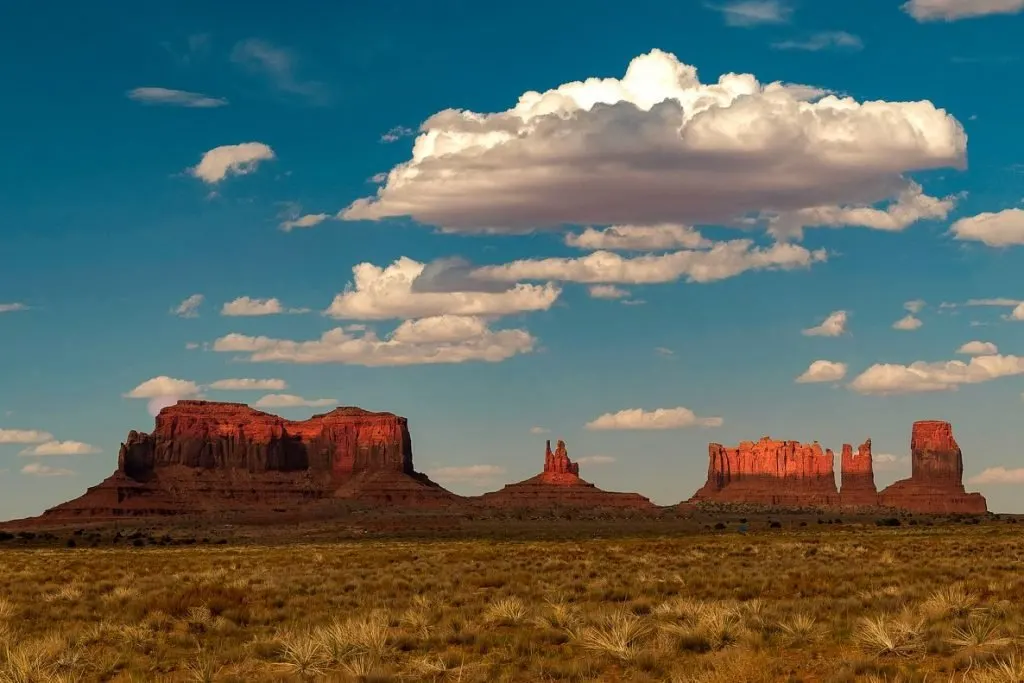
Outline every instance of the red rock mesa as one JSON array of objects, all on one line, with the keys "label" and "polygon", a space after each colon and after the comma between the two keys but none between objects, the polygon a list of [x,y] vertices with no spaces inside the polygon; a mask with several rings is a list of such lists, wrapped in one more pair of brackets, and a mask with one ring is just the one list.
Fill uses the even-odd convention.
[{"label": "red rock mesa", "polygon": [[113,517],[143,515],[195,514],[293,505],[321,498],[349,498],[371,503],[418,504],[445,504],[456,497],[413,469],[411,440],[406,419],[389,413],[376,413],[346,406],[304,421],[291,421],[238,404],[201,401],[182,401],[159,412],[153,433],[147,434],[131,431],[121,447],[116,472],[78,498],[47,511],[43,517]]},{"label": "red rock mesa", "polygon": [[840,498],[842,506],[865,507],[877,506],[879,501],[873,474],[873,463],[870,438],[865,443],[861,444],[854,454],[851,444],[843,444],[841,454],[841,479]]},{"label": "red rock mesa", "polygon": [[601,508],[622,508],[651,509],[655,507],[650,500],[638,494],[632,493],[606,492],[579,477],[579,465],[570,460],[564,441],[558,440],[556,450],[552,453],[550,441],[547,442],[543,472],[527,480],[507,485],[498,491],[485,494],[479,498],[481,503],[498,507],[521,508],[548,508],[562,506]]},{"label": "red rock mesa", "polygon": [[962,483],[963,467],[962,452],[953,435],[950,423],[942,421],[929,420],[914,422],[911,439],[912,474],[910,478],[896,482],[881,492],[880,498],[882,505],[923,513],[960,513],[979,514],[987,512],[987,502],[980,493],[967,493]]},{"label": "red rock mesa", "polygon": [[707,481],[691,500],[787,506],[834,506],[840,503],[834,475],[834,453],[830,450],[823,450],[818,443],[804,444],[794,441],[777,441],[765,436],[756,442],[744,441],[734,449],[715,443],[709,444],[709,464]]}]

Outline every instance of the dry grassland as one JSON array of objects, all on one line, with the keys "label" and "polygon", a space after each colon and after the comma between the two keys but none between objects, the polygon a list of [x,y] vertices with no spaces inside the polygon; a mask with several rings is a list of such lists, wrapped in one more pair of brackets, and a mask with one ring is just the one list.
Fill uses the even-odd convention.
[{"label": "dry grassland", "polygon": [[678,538],[548,542],[369,541],[272,547],[6,549],[0,552],[0,682],[61,681],[461,681],[466,683],[516,681],[756,682],[797,681],[1024,681],[1024,540],[1007,524],[957,528],[844,530],[696,535]]}]

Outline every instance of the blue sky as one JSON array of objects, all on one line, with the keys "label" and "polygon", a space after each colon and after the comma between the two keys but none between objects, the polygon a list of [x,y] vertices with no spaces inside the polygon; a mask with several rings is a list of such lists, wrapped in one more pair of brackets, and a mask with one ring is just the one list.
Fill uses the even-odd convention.
[{"label": "blue sky", "polygon": [[[1018,421],[1024,405],[1024,308],[1019,273],[1024,261],[1024,140],[1019,129],[1022,8],[1004,0],[901,2],[635,2],[606,14],[589,3],[520,3],[512,10],[462,2],[372,4],[251,2],[245,10],[204,2],[11,5],[0,10],[0,83],[9,104],[0,111],[5,162],[0,169],[0,435],[0,518],[31,515],[80,493],[114,470],[119,442],[130,429],[151,429],[150,403],[191,395],[255,403],[269,393],[395,412],[410,418],[416,464],[459,493],[478,493],[537,473],[545,438],[564,438],[584,477],[607,489],[638,491],[663,504],[688,498],[705,480],[708,440],[730,444],[767,435],[839,446],[873,438],[879,485],[908,474],[909,425],[916,419],[949,419],[965,452],[965,469],[996,511],[1024,512]],[[277,380],[262,390],[222,390],[209,385],[227,379]],[[267,410],[298,419],[330,408],[294,404]],[[836,312],[831,333],[804,334]],[[203,296],[197,308],[174,313],[192,295]],[[817,359],[817,381],[796,382]]]}]

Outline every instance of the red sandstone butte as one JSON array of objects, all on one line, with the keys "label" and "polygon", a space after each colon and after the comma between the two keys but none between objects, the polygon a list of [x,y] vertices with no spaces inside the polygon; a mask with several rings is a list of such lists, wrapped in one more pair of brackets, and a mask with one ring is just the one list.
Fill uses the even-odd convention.
[{"label": "red sandstone butte", "polygon": [[547,441],[543,472],[529,479],[504,486],[501,490],[484,494],[478,498],[481,503],[495,507],[516,508],[549,508],[561,506],[649,510],[656,506],[648,499],[638,494],[605,491],[579,477],[579,465],[569,458],[564,441],[558,440],[555,452],[551,451],[551,442]]},{"label": "red sandstone butte", "polygon": [[882,505],[922,513],[952,513],[983,514],[987,512],[987,502],[980,493],[967,493],[962,483],[963,467],[962,452],[953,435],[951,423],[943,421],[929,420],[914,422],[911,439],[912,473],[910,478],[895,482],[881,492],[880,498]]},{"label": "red sandstone butte", "polygon": [[80,497],[44,512],[44,518],[86,517],[99,518],[158,515],[200,514],[302,505],[318,499],[347,498],[363,502],[401,505],[444,504],[456,497],[413,469],[411,440],[406,419],[390,413],[376,413],[353,407],[342,407],[304,421],[292,421],[253,409],[243,404],[200,401],[181,401],[157,414],[155,429],[149,434],[131,431],[120,449],[116,472]]},{"label": "red sandstone butte", "polygon": [[876,507],[879,503],[878,494],[873,475],[873,464],[870,438],[865,443],[861,444],[854,454],[851,444],[843,444],[841,455],[841,478],[840,499],[842,506],[863,507]]},{"label": "red sandstone butte", "polygon": [[840,502],[834,475],[834,453],[830,450],[823,450],[818,443],[804,444],[794,441],[777,441],[765,436],[756,442],[744,441],[733,449],[714,443],[709,444],[709,462],[707,482],[692,498],[694,502],[705,501],[787,506],[837,506]]}]

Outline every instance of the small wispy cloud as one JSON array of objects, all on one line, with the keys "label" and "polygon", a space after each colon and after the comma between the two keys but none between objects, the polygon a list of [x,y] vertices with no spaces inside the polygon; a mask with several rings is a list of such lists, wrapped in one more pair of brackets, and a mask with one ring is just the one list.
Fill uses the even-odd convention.
[{"label": "small wispy cloud", "polygon": [[381,136],[380,141],[384,143],[391,143],[403,138],[415,135],[416,131],[414,129],[402,126],[395,126]]},{"label": "small wispy cloud", "polygon": [[720,5],[705,3],[706,7],[721,13],[727,25],[737,27],[750,27],[765,24],[773,24],[788,23],[793,11],[791,7],[779,0],[739,0]]},{"label": "small wispy cloud", "polygon": [[251,73],[265,77],[275,89],[282,92],[300,96],[315,104],[326,104],[329,98],[326,86],[318,81],[300,79],[297,75],[298,60],[292,51],[259,39],[252,38],[236,43],[231,52],[231,61]]},{"label": "small wispy cloud", "polygon": [[49,466],[44,464],[34,462],[27,464],[21,468],[21,472],[27,475],[44,477],[65,476],[74,476],[75,472],[69,469]]},{"label": "small wispy cloud", "polygon": [[206,298],[201,294],[193,294],[184,300],[177,306],[171,309],[171,314],[184,318],[195,318],[199,315],[198,310]]},{"label": "small wispy cloud", "polygon": [[862,50],[864,46],[862,39],[855,35],[844,31],[817,32],[802,40],[789,40],[773,43],[772,48],[780,50],[820,51],[827,50],[834,50],[857,51]]},{"label": "small wispy cloud", "polygon": [[21,311],[28,310],[28,306],[22,303],[5,303],[0,305],[0,314],[4,313],[15,312]]},{"label": "small wispy cloud", "polygon": [[215,108],[229,105],[228,100],[224,98],[214,97],[199,93],[158,87],[138,87],[126,92],[127,97],[134,101],[149,105],[176,106],[190,108]]}]

